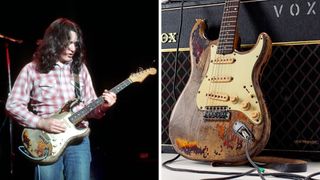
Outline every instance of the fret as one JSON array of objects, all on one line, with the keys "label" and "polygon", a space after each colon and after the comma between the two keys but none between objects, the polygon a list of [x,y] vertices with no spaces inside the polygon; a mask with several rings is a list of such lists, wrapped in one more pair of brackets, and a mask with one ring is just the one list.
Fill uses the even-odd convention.
[{"label": "fret", "polygon": [[237,1],[226,1],[226,4],[238,4],[239,2],[239,0],[235,0]]},{"label": "fret", "polygon": [[234,25],[233,27],[227,26],[229,27],[225,27],[224,30],[229,31],[233,30],[235,27]]},{"label": "fret", "polygon": [[220,27],[220,31],[223,30],[221,31],[226,30],[228,29],[229,31],[231,29],[236,30],[236,27],[238,26],[234,25],[229,25],[227,26],[222,26]]},{"label": "fret", "polygon": [[223,17],[223,19],[233,18],[237,18],[237,16],[230,16],[226,17]]},{"label": "fret", "polygon": [[232,22],[236,22],[236,19],[234,18],[229,18],[224,20],[224,24],[227,23]]},{"label": "fret", "polygon": [[238,9],[239,6],[236,4],[234,5],[226,5],[228,6],[224,9]]},{"label": "fret", "polygon": [[217,49],[217,54],[227,54],[233,52],[233,47],[231,46],[225,46],[222,48]]},{"label": "fret", "polygon": [[234,13],[238,13],[238,9],[236,8],[227,8],[223,11],[225,11],[224,14],[229,14],[232,13],[230,14]]},{"label": "fret", "polygon": [[221,43],[224,42],[230,42],[227,40],[233,40],[235,38],[231,37],[228,37],[224,38],[221,42]]},{"label": "fret", "polygon": [[224,45],[228,44],[231,45],[234,43],[229,41],[227,42],[223,42]]},{"label": "fret", "polygon": [[238,11],[227,11],[229,12],[225,12],[223,18],[230,17],[237,18],[238,16]]},{"label": "fret", "polygon": [[235,29],[237,25],[234,23],[229,23],[222,25],[221,29],[222,28],[233,27]]},{"label": "fret", "polygon": [[241,0],[225,0],[228,2],[237,2],[237,3]]},{"label": "fret", "polygon": [[[218,43],[221,45],[233,45],[233,42],[231,41],[222,41]],[[218,48],[219,48],[219,47],[218,46]]]},{"label": "fret", "polygon": [[233,42],[234,36],[236,34],[231,34],[229,35],[223,36],[223,37],[219,39],[219,43],[224,42]]},{"label": "fret", "polygon": [[226,41],[230,42],[227,40],[233,40],[235,38],[232,36],[225,36],[225,38],[222,38],[224,39],[220,41],[223,42],[228,42]]},{"label": "fret", "polygon": [[237,21],[237,19],[231,19],[233,20],[226,21],[226,20],[221,23],[221,25],[228,23],[236,23]]},{"label": "fret", "polygon": [[228,17],[232,18],[230,17],[235,18],[237,18],[238,12],[231,12],[229,13],[225,13],[226,16],[223,16],[223,19]]},{"label": "fret", "polygon": [[236,25],[227,25],[223,26],[224,29],[229,28],[234,28],[232,29],[236,28]]},{"label": "fret", "polygon": [[222,47],[224,48],[217,49],[217,54],[223,54],[224,55],[225,54],[232,53],[234,48],[232,47]]},{"label": "fret", "polygon": [[231,44],[227,45],[224,45],[217,49],[220,50],[224,52],[229,50],[233,50],[233,48]]},{"label": "fret", "polygon": [[[229,35],[236,34],[234,32],[236,31],[232,30],[223,29],[222,33],[221,31],[220,34],[221,36],[225,35]],[[218,36],[221,38],[224,38],[222,37]]]},{"label": "fret", "polygon": [[220,45],[222,46],[217,48],[220,49],[218,48],[222,49],[222,47],[232,47],[234,45],[231,43],[221,43]]},{"label": "fret", "polygon": [[236,30],[232,29],[224,29],[224,32],[234,32]]}]

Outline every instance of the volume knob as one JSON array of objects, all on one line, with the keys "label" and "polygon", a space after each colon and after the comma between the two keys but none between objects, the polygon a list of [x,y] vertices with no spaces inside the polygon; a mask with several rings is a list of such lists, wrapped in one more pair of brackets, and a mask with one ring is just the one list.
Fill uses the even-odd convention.
[{"label": "volume knob", "polygon": [[236,104],[237,103],[239,99],[238,96],[232,96],[231,95],[230,100],[233,104]]}]

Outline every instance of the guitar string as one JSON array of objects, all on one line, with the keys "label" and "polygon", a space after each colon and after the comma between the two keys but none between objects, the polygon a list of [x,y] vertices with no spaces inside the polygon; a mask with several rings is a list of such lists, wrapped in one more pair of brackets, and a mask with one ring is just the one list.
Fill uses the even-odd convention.
[{"label": "guitar string", "polygon": [[[221,52],[222,48],[224,45],[224,40],[223,35],[225,31],[224,22],[224,18],[226,9],[228,5],[228,3],[226,0],[224,8],[224,12],[222,16],[222,21],[219,34],[219,38],[218,42],[214,56],[210,61],[212,61],[212,65],[209,67],[212,67],[211,71],[211,75],[208,78],[210,90],[209,88],[209,94],[213,96],[210,97],[209,95],[208,99],[209,103],[206,105],[215,105],[217,100],[214,98],[215,94],[219,92],[219,87],[218,83],[215,82],[215,76],[217,79],[220,73],[219,66],[220,68],[219,64],[216,64],[215,62],[220,55],[221,57]],[[211,51],[210,53],[212,54],[213,52]]]},{"label": "guitar string", "polygon": [[[206,101],[206,105],[207,107],[214,106],[216,100],[211,96],[214,96],[215,92],[216,90],[217,92],[217,84],[214,80],[215,77],[219,74],[217,66],[215,63],[216,59],[219,57],[221,46],[223,46],[223,40],[224,24],[223,26],[224,18],[224,13],[223,13],[222,17],[220,30],[219,34],[219,38],[217,42],[216,52],[213,52],[212,45],[210,45],[210,57],[209,62],[208,77],[205,77],[205,82],[208,82],[208,92]],[[227,0],[225,3],[224,10],[224,12],[225,12],[227,4]]]},{"label": "guitar string", "polygon": [[[222,21],[220,31],[218,45],[215,56],[213,60],[213,61],[217,58],[226,58],[226,54],[228,55],[230,52],[230,48],[233,52],[233,44],[230,45],[230,40],[235,38],[234,37],[234,32],[231,31],[231,33],[228,31],[230,27],[230,23],[229,19],[234,20],[234,16],[230,18],[229,14],[233,15],[236,11],[230,10],[230,6],[232,6],[234,2],[240,3],[239,2],[239,0],[233,2],[231,1],[226,1],[225,3],[224,12],[222,17]],[[212,67],[212,72],[210,84],[213,84],[213,88],[210,89],[210,93],[214,95],[220,96],[226,94],[223,92],[229,92],[228,86],[229,85],[223,84],[228,82],[217,82],[223,77],[229,74],[230,70],[230,65],[221,63],[216,64],[214,61]],[[215,99],[214,96],[210,102],[214,102],[219,101],[219,98],[223,98],[221,97],[217,97],[218,99]],[[217,78],[217,81],[215,81],[215,78]],[[236,27],[235,25],[234,28]],[[213,104],[215,103],[210,103]]]},{"label": "guitar string", "polygon": [[[235,35],[237,24],[238,11],[240,3],[240,1],[239,0],[235,0],[235,1],[230,0],[226,2],[226,7],[224,11],[224,20],[222,25],[224,34],[222,35],[223,41],[223,45],[219,47],[221,48],[222,54],[223,59],[227,60],[231,58],[233,58]],[[234,72],[232,68],[234,67],[233,63],[229,65],[229,62],[224,63],[222,62],[219,67],[220,67],[219,72],[220,76],[217,77],[223,79],[219,79],[223,81],[224,76],[225,77],[232,77],[232,76]],[[229,82],[225,78],[226,82],[221,82],[220,88],[218,93],[221,92],[221,95],[225,95],[229,97],[228,101],[230,101],[230,97],[232,94],[225,92],[232,92],[235,90],[229,85],[233,82]]]}]

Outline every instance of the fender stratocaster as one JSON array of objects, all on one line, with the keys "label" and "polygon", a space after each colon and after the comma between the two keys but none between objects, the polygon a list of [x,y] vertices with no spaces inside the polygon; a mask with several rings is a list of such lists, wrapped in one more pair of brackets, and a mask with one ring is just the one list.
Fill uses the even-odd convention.
[{"label": "fender stratocaster", "polygon": [[[29,159],[37,163],[42,164],[48,164],[53,163],[58,160],[59,157],[70,143],[81,139],[89,134],[90,129],[86,128],[78,129],[75,125],[84,120],[85,116],[93,110],[104,102],[104,98],[101,96],[86,106],[76,113],[70,112],[71,107],[77,102],[73,101],[70,101],[57,113],[51,117],[62,121],[66,124],[67,128],[65,132],[57,134],[50,133],[40,130],[28,128],[24,128],[22,132],[22,140],[24,148],[27,153],[24,153]],[[115,93],[118,93],[125,88],[131,84],[135,82],[142,82],[148,75],[152,75],[156,74],[156,68],[150,68],[136,73],[132,74],[125,80],[110,90]]]},{"label": "fender stratocaster", "polygon": [[262,72],[271,55],[272,45],[270,37],[265,33],[260,34],[255,45],[251,50],[244,52],[237,51],[235,47],[238,47],[237,22],[240,4],[240,0],[226,0],[222,20],[219,36],[218,40],[212,41],[208,40],[205,35],[206,23],[198,18],[191,32],[189,44],[191,59],[191,73],[188,81],[177,101],[172,112],[169,123],[169,136],[172,144],[176,151],[183,156],[191,160],[210,161],[226,164],[239,164],[247,162],[246,157],[246,146],[250,156],[258,154],[265,146],[269,138],[271,126],[270,116],[267,109],[260,86],[260,80]]}]

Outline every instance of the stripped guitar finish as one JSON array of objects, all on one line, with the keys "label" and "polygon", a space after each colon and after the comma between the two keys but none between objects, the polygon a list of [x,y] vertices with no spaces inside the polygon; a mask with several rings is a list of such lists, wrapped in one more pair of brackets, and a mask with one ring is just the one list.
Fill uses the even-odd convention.
[{"label": "stripped guitar finish", "polygon": [[[45,164],[55,163],[64,150],[70,143],[81,139],[89,134],[90,130],[89,128],[84,128],[78,129],[75,125],[85,119],[85,116],[95,109],[95,108],[104,103],[104,98],[101,96],[83,108],[79,111],[75,113],[70,112],[71,107],[77,103],[76,101],[69,101],[61,110],[61,111],[50,117],[63,121],[67,128],[65,132],[57,134],[49,133],[41,130],[28,128],[24,128],[22,135],[22,140],[25,150],[30,154],[24,154],[36,163]],[[135,82],[142,82],[148,75],[152,75],[156,74],[156,68],[150,68],[136,73],[132,74],[125,80],[110,90],[111,91],[117,94],[118,93],[131,84]]]},{"label": "stripped guitar finish", "polygon": [[240,164],[246,162],[245,146],[248,141],[248,150],[251,157],[257,154],[265,147],[270,135],[271,121],[260,87],[260,79],[264,68],[270,57],[272,49],[272,45],[270,37],[265,33],[260,34],[255,45],[251,50],[244,52],[239,52],[234,48],[238,46],[237,27],[237,22],[240,4],[240,0],[226,0],[222,20],[219,37],[217,41],[209,41],[205,36],[206,25],[203,20],[197,19],[190,36],[191,72],[190,77],[185,87],[177,101],[171,115],[169,125],[169,133],[170,139],[176,151],[188,159],[206,161],[211,161],[228,164]]}]

